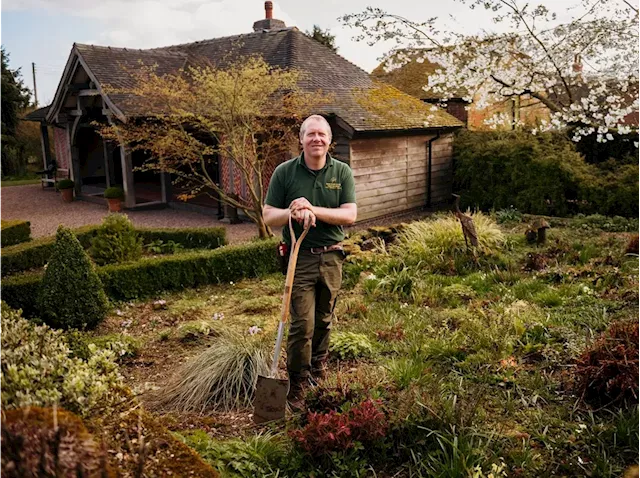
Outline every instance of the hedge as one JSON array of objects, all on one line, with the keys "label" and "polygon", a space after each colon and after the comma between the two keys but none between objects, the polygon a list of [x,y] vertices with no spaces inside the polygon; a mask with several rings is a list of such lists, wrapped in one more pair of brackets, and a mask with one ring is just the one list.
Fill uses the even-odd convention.
[{"label": "hedge", "polygon": [[[201,285],[229,282],[251,277],[258,277],[279,270],[275,250],[277,241],[274,239],[239,245],[227,246],[211,251],[190,252],[168,256],[152,257],[129,263],[108,265],[97,269],[98,274],[104,285],[107,294],[111,299],[124,300],[153,296],[163,291],[194,287]],[[38,315],[35,299],[43,274],[33,272],[8,277],[2,281],[2,300],[6,301],[11,307],[23,309],[25,316],[33,317]]]},{"label": "hedge", "polygon": [[[141,235],[144,244],[159,240],[165,242],[172,241],[182,244],[185,249],[207,248],[212,249],[226,244],[226,230],[222,227],[213,227],[209,228],[159,229],[135,229]],[[14,273],[43,267],[48,261],[51,255],[55,241],[55,235],[34,240],[28,243],[9,247],[2,250],[2,260],[0,265],[1,277]],[[91,225],[72,230],[84,248],[88,249],[91,245],[91,241],[97,232],[99,225]]]},{"label": "hedge", "polygon": [[214,249],[226,245],[226,231],[224,227],[212,227],[208,228],[197,228],[163,229],[135,228],[142,238],[144,245],[158,240],[165,242],[172,241],[180,244],[186,249]]},{"label": "hedge", "polygon": [[11,220],[9,221],[1,220],[1,228],[0,241],[1,247],[11,246],[29,241],[31,232],[30,227],[30,222],[19,220]]},{"label": "hedge", "polygon": [[[55,235],[36,239],[29,242],[8,247],[2,250],[0,268],[2,277],[14,273],[43,267],[48,261],[52,254],[55,242]],[[72,230],[85,250],[88,249],[95,234],[99,226],[91,225]]]}]

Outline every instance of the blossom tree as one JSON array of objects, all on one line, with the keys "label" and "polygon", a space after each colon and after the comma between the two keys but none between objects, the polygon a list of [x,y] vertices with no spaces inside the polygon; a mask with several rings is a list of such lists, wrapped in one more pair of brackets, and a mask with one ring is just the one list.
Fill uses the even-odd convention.
[{"label": "blossom tree", "polygon": [[437,94],[444,102],[464,91],[464,100],[473,101],[481,108],[514,96],[527,95],[545,105],[549,111],[549,120],[540,121],[532,132],[569,129],[574,142],[593,134],[600,143],[613,140],[616,133],[621,135],[630,134],[629,116],[638,112],[638,8],[627,0],[585,0],[570,11],[572,18],[565,21],[568,12],[554,12],[543,5],[534,6],[519,0],[456,0],[472,9],[485,8],[492,14],[495,30],[472,35],[441,29],[442,23],[436,16],[421,23],[377,8],[368,7],[363,12],[341,16],[342,23],[360,31],[355,41],[367,40],[371,45],[381,41],[395,40],[397,46],[386,55],[385,68],[389,71],[413,60],[420,62],[427,61],[439,65],[435,72],[424,79],[424,90]]}]

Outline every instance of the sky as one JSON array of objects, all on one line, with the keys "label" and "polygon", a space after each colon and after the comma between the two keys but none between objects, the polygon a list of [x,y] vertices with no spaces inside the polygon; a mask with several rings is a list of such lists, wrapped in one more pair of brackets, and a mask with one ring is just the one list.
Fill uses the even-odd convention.
[{"label": "sky", "polygon": [[[1,0],[1,42],[9,56],[10,68],[20,68],[26,86],[33,88],[32,63],[35,63],[38,103],[40,107],[52,101],[63,70],[74,42],[80,43],[133,48],[152,48],[251,32],[253,22],[264,18],[264,0],[105,0],[90,2],[83,0]],[[341,15],[363,11],[367,6],[382,8],[415,21],[424,21],[436,15],[454,29],[474,34],[485,27],[492,28],[489,15],[480,10],[471,10],[457,0],[420,1],[412,0],[325,0],[321,2],[304,2],[297,0],[274,0],[273,17],[284,21],[287,26],[295,26],[304,31],[311,30],[315,24],[335,35],[339,54],[369,72],[377,66],[382,56],[396,44],[391,42],[369,46],[364,42],[356,42],[352,40],[357,31],[344,26],[337,20]],[[573,0],[554,0],[554,4],[569,4]]]}]

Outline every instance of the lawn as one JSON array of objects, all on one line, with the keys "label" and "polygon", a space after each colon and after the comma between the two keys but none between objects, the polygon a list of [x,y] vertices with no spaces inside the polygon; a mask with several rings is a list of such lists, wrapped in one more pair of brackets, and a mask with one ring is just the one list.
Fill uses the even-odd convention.
[{"label": "lawn", "polygon": [[249,360],[268,361],[274,343],[284,279],[281,274],[161,294],[151,299],[116,303],[110,315],[94,331],[67,333],[73,351],[88,345],[115,350],[125,383],[152,416],[224,476],[619,476],[638,461],[638,253],[628,248],[632,232],[637,231],[637,221],[606,218],[547,219],[550,223],[545,244],[527,243],[524,232],[535,218],[512,214],[474,216],[481,246],[472,252],[466,249],[457,220],[445,215],[406,226],[370,229],[347,240],[351,252],[344,265],[344,288],[337,305],[328,375],[306,393],[307,413],[288,413],[285,422],[258,427],[251,422],[252,410],[242,392],[219,394],[225,378],[203,395],[194,388],[220,372],[202,357],[237,358],[240,376]]},{"label": "lawn", "polygon": [[4,180],[0,181],[0,187],[20,186],[23,185],[39,184],[42,180],[39,178],[34,178],[30,179],[10,180]]}]

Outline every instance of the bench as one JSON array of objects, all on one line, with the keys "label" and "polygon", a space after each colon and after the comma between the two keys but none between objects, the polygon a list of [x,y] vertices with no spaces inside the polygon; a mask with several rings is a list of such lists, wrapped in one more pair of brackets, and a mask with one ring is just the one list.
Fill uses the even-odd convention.
[{"label": "bench", "polygon": [[47,169],[38,172],[41,174],[41,185],[43,190],[47,184],[52,184],[57,192],[57,183],[62,179],[70,179],[70,169],[50,167]]}]

